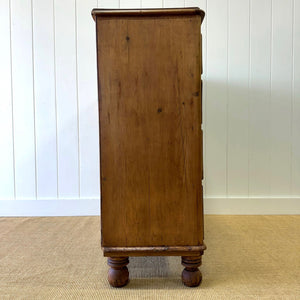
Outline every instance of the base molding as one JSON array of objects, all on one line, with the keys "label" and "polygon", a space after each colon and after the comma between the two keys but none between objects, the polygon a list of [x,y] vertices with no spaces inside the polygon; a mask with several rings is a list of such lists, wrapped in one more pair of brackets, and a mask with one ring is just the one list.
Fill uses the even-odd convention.
[{"label": "base molding", "polygon": [[[35,199],[28,198],[24,199],[0,199],[0,216],[5,217],[58,216],[79,216],[100,215],[100,202],[99,198],[73,198],[69,199],[65,198],[60,199],[54,198],[49,198]],[[291,215],[300,214],[300,197],[291,197],[287,196],[281,197],[217,197],[212,196],[204,198],[204,212],[205,214],[260,215],[276,215],[280,214]]]},{"label": "base molding", "polygon": [[216,197],[213,196],[209,197],[204,197],[204,214],[213,214],[236,215],[293,215],[300,214],[300,197],[292,197],[287,196],[281,197],[261,197],[263,196],[255,197]]},{"label": "base molding", "polygon": [[202,255],[204,250],[206,249],[206,245],[204,244],[197,246],[162,246],[140,247],[102,247],[103,251],[105,257],[111,257],[134,256],[197,256]]},{"label": "base molding", "polygon": [[0,217],[32,217],[55,216],[85,216],[100,215],[100,198],[83,199],[79,199],[73,198],[71,199],[36,199],[0,200]]}]

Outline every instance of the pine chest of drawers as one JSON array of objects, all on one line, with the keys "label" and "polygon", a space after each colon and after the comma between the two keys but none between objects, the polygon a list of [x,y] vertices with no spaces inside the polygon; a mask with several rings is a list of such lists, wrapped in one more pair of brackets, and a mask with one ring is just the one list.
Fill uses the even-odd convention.
[{"label": "pine chest of drawers", "polygon": [[196,286],[200,284],[202,276],[198,268],[201,264],[201,257],[205,248],[203,241],[203,191],[202,128],[201,75],[202,71],[201,36],[200,26],[205,13],[197,8],[176,9],[114,10],[93,9],[92,14],[96,24],[100,138],[101,217],[102,247],[110,267],[108,279],[112,286],[125,286],[129,276],[127,266],[130,256],[149,256],[154,255],[181,256],[183,266],[182,281],[188,286]]}]

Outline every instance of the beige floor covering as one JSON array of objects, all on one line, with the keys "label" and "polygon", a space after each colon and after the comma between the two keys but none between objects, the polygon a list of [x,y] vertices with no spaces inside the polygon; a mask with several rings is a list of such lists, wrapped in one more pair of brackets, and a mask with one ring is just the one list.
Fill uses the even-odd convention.
[{"label": "beige floor covering", "polygon": [[200,288],[187,288],[181,284],[180,276],[182,268],[179,257],[161,257],[131,258],[129,266],[131,281],[127,287],[119,289],[111,288],[108,284],[106,278],[108,267],[100,249],[99,217],[11,218],[0,218],[0,299],[196,299],[300,299],[300,216],[205,216],[205,240],[208,248],[204,256],[202,268],[203,282]]}]

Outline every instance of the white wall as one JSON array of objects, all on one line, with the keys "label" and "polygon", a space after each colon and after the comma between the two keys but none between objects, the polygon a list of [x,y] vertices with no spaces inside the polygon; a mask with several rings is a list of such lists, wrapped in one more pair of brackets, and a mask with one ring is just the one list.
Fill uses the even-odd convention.
[{"label": "white wall", "polygon": [[204,100],[205,196],[205,209],[207,213],[300,213],[300,0],[134,0],[130,1],[120,0],[0,0],[0,200],[0,215],[71,215],[99,213],[99,159],[95,36],[94,23],[90,14],[92,8],[99,7],[110,8],[198,6],[207,12],[203,25]]}]

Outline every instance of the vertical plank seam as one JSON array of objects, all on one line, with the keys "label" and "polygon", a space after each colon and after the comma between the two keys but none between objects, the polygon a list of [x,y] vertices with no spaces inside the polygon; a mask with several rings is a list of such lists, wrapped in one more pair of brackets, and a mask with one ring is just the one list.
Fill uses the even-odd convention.
[{"label": "vertical plank seam", "polygon": [[56,180],[57,188],[56,192],[57,196],[57,199],[59,199],[59,182],[58,155],[58,126],[57,107],[57,86],[56,82],[57,78],[56,69],[56,39],[55,28],[56,30],[55,21],[56,21],[55,16],[55,0],[52,0],[53,6],[53,33],[54,51],[53,55],[54,63],[54,91],[55,111],[55,117],[56,133],[55,131],[56,137]]},{"label": "vertical plank seam", "polygon": [[226,150],[225,169],[226,169],[225,176],[225,189],[226,197],[228,197],[228,148],[229,150],[228,143],[228,134],[229,136],[228,127],[228,123],[229,99],[229,89],[228,85],[229,77],[229,8],[230,0],[228,0],[226,1],[227,5],[227,50],[227,54],[226,52],[227,58],[226,57],[227,63],[227,70],[226,89],[226,113],[225,111],[226,117]]},{"label": "vertical plank seam", "polygon": [[33,101],[33,116],[34,144],[34,151],[35,171],[35,199],[37,199],[37,151],[37,144],[36,139],[37,141],[36,134],[36,106],[35,87],[35,73],[34,66],[35,68],[34,49],[34,40],[33,17],[33,0],[31,0],[31,34],[32,42],[31,40],[32,54],[32,77],[33,83],[32,81]]},{"label": "vertical plank seam", "polygon": [[248,159],[248,164],[247,169],[248,167],[247,174],[247,195],[249,199],[250,182],[249,184],[250,172],[250,123],[250,87],[251,79],[250,79],[252,67],[251,69],[251,53],[252,55],[251,48],[251,0],[248,0],[248,45],[249,49],[248,56],[249,54],[248,61],[248,72],[247,101],[248,106],[247,109],[247,139]]},{"label": "vertical plank seam", "polygon": [[[272,73],[273,67],[272,69],[273,59],[273,0],[271,0],[271,21],[270,44],[271,42],[270,49],[270,79],[269,90],[270,88],[269,95],[269,104],[270,108],[269,125],[269,167],[269,174],[270,172],[271,163],[272,151],[271,133],[272,127],[271,129],[272,123],[271,119],[272,109],[272,90],[273,86],[272,81]],[[270,175],[268,184],[269,186],[269,196],[271,196],[271,173]]]},{"label": "vertical plank seam", "polygon": [[294,184],[293,175],[293,150],[294,140],[293,138],[294,132],[293,128],[294,114],[293,115],[295,97],[294,90],[295,70],[294,66],[295,62],[294,48],[295,30],[295,23],[294,25],[295,19],[295,0],[293,0],[292,3],[292,50],[291,48],[292,54],[292,72],[291,93],[291,135],[290,156],[290,192],[291,196],[294,196],[294,187],[293,182]]},{"label": "vertical plank seam", "polygon": [[12,27],[11,8],[11,0],[9,0],[9,12],[10,40],[10,69],[11,89],[11,111],[12,131],[12,141],[13,161],[13,179],[14,185],[13,183],[14,189],[14,200],[16,200],[16,184],[15,165],[15,144],[14,125],[14,112],[13,89],[13,78],[12,71],[13,73],[12,66]]},{"label": "vertical plank seam", "polygon": [[80,167],[81,166],[80,159],[80,109],[79,105],[78,88],[78,39],[77,12],[77,0],[75,0],[75,56],[76,72],[75,70],[76,76],[76,94],[77,114],[77,135],[78,159],[78,196],[80,199],[81,195],[81,189],[80,184],[81,180]]}]

